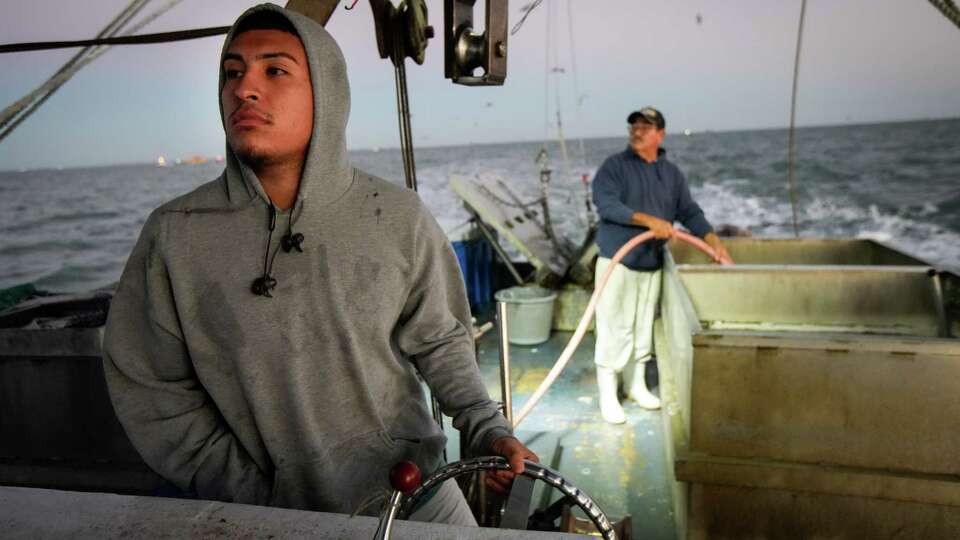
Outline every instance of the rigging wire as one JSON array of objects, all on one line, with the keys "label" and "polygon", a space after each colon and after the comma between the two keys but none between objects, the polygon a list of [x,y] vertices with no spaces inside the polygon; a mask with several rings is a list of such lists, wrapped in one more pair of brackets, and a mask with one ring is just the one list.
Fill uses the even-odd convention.
[{"label": "rigging wire", "polygon": [[[576,63],[576,47],[574,37],[573,12],[573,0],[568,0],[567,5],[568,27],[571,67],[573,80],[575,103],[575,121],[579,131],[578,139],[581,174],[581,182],[584,192],[584,198],[586,214],[586,226],[588,231],[594,227],[596,221],[591,202],[591,190],[588,182],[587,163],[583,136],[582,105],[583,97],[580,93]],[[578,211],[577,216],[580,222],[584,223]]]},{"label": "rigging wire", "polygon": [[946,18],[952,22],[960,29],[960,10],[953,0],[928,0],[930,4],[940,11]]},{"label": "rigging wire", "polygon": [[[569,159],[563,132],[561,112],[561,103],[560,84],[556,77],[554,80],[554,103],[556,119],[556,125],[557,141],[560,148],[562,161],[564,168],[564,174],[568,177],[570,173],[569,166]],[[559,36],[553,36],[554,43],[552,49],[553,57],[551,63],[550,73],[558,77],[566,72],[560,64]],[[555,28],[559,26],[558,20],[560,15],[560,8],[551,10],[551,26]]]},{"label": "rigging wire", "polygon": [[[564,176],[568,179],[572,177],[570,165],[569,155],[564,135],[562,122],[560,84],[559,79],[554,79],[555,101],[555,107],[557,134],[558,142],[560,147]],[[565,74],[566,70],[560,64],[560,53],[559,42],[554,49],[554,68],[550,71],[558,76]],[[560,10],[559,7],[553,14],[554,18],[553,23],[555,26],[559,26]],[[570,192],[568,192],[568,197],[567,201],[569,202]],[[556,37],[557,43],[560,38]],[[581,217],[577,214],[578,219]]]},{"label": "rigging wire", "polygon": [[788,175],[793,221],[793,228],[795,237],[799,239],[799,232],[797,210],[797,202],[795,182],[795,117],[798,79],[803,30],[805,14],[806,0],[801,0],[801,8],[798,29],[793,79],[788,147]]},{"label": "rigging wire", "polygon": [[395,51],[394,68],[399,131],[400,131],[401,152],[403,160],[406,187],[418,192],[413,144],[409,99],[405,66],[405,59],[402,52],[402,45],[399,39],[394,38]]},{"label": "rigging wire", "polygon": [[576,47],[574,37],[573,15],[572,0],[568,0],[567,5],[569,42],[570,46],[570,57],[576,109],[576,122],[581,129],[581,133],[578,138],[581,162],[581,165],[586,169],[586,160],[584,143],[582,135],[581,115],[582,109],[582,98],[579,87],[576,63]]},{"label": "rigging wire", "polygon": [[[49,91],[57,83],[53,82],[68,72],[90,52],[95,47],[87,46],[73,56],[62,66],[43,84],[13,104],[7,107],[0,115],[0,128],[5,126],[38,98]],[[98,33],[97,38],[110,36],[114,33],[142,9],[149,0],[134,0]]]},{"label": "rigging wire", "polygon": [[535,1],[523,7],[522,9],[524,12],[521,18],[515,26],[511,30],[510,35],[515,35],[520,29],[523,25],[527,18],[534,9],[541,4],[543,0],[535,0]]},{"label": "rigging wire", "polygon": [[551,43],[550,22],[551,4],[547,4],[547,15],[545,18],[545,36],[544,59],[544,132],[543,149],[546,150],[549,137],[549,87],[550,57]]},{"label": "rigging wire", "polygon": [[[0,128],[4,128],[0,135],[0,143],[12,133],[25,119],[31,115],[64,84],[81,69],[110,49],[108,45],[102,45],[91,48],[84,48],[90,52],[72,65],[67,65],[37,90],[46,88],[46,93],[27,107],[14,112],[15,120],[0,122]],[[104,29],[112,36],[121,30],[150,0],[136,0]],[[170,0],[126,31],[123,36],[131,36],[135,33],[161,16],[183,1],[181,0]]]},{"label": "rigging wire", "polygon": [[[573,177],[568,150],[563,129],[562,110],[561,112],[562,102],[559,80],[555,78],[553,82],[554,86],[554,104],[555,110],[557,142],[560,149],[563,174],[562,178],[568,180]],[[549,70],[549,74],[560,76],[567,72],[561,65],[559,37],[556,33],[553,37],[554,45],[551,49],[553,56],[549,66],[554,66]],[[561,16],[560,8],[549,12],[550,23],[552,27],[559,27],[559,20]],[[571,201],[572,191],[566,190],[567,202]],[[580,214],[576,213],[577,218],[581,225],[585,225]],[[567,14],[569,19],[570,13],[568,8]]]},{"label": "rigging wire", "polygon": [[231,26],[220,26],[185,30],[144,34],[97,38],[84,40],[18,43],[0,45],[0,54],[8,53],[23,52],[104,45],[131,45],[154,44],[189,40],[227,34]]}]

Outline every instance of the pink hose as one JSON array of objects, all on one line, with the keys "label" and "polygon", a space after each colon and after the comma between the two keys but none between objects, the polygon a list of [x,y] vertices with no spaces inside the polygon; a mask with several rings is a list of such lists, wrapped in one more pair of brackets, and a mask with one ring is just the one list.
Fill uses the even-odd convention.
[{"label": "pink hose", "polygon": [[[566,366],[585,334],[594,314],[599,297],[607,283],[615,267],[633,248],[655,237],[652,232],[648,231],[638,235],[625,244],[616,252],[595,289],[582,318],[569,342],[554,366],[530,398],[514,417],[513,428],[517,427],[536,405]],[[715,262],[725,265],[732,264],[731,260],[725,257],[721,258],[717,256],[713,249],[701,239],[680,231],[674,231],[675,237],[691,244],[710,256]]]}]

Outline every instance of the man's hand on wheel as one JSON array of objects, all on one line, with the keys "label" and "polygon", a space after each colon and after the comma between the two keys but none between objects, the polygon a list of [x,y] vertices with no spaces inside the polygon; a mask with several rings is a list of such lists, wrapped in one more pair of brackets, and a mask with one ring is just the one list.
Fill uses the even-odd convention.
[{"label": "man's hand on wheel", "polygon": [[511,469],[507,470],[487,471],[485,482],[488,487],[498,493],[504,494],[508,492],[516,475],[522,473],[524,469],[524,459],[539,463],[539,457],[513,436],[505,436],[495,440],[492,445],[492,449],[495,454],[505,457],[509,462]]},{"label": "man's hand on wheel", "polygon": [[655,238],[660,239],[668,239],[674,237],[674,228],[670,222],[654,216],[637,212],[632,217],[633,222],[639,225],[647,228],[653,233]]}]

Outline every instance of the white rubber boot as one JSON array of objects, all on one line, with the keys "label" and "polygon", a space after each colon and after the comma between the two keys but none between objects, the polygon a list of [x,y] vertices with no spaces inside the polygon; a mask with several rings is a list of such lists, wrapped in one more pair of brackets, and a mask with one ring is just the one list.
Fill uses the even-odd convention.
[{"label": "white rubber boot", "polygon": [[650,392],[646,385],[645,376],[646,362],[634,362],[632,366],[628,366],[627,370],[632,370],[632,377],[629,377],[629,384],[627,392],[628,398],[636,402],[642,407],[649,410],[658,410],[661,406],[661,401],[657,396]]},{"label": "white rubber boot", "polygon": [[626,416],[617,396],[618,384],[618,379],[617,374],[613,369],[597,366],[597,379],[599,395],[599,402],[602,416],[605,421],[612,424],[623,424],[626,420]]}]

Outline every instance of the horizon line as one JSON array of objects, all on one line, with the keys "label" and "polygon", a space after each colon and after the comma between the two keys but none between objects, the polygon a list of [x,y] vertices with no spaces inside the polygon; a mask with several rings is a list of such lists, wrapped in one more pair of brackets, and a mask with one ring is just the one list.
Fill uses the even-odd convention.
[{"label": "horizon line", "polygon": [[[890,124],[902,124],[941,121],[960,121],[960,116],[951,116],[938,118],[921,118],[894,120],[856,122],[850,123],[807,124],[796,126],[795,129],[810,129],[867,126]],[[23,167],[7,169],[0,169],[0,173],[17,173],[50,170],[66,170],[89,169],[122,166],[153,165],[152,161],[126,161],[122,162],[69,166],[51,166]],[[453,144],[426,144],[414,145],[418,149],[438,149],[469,146],[494,146],[498,145],[544,143],[542,138],[535,139],[518,139],[506,141],[490,142],[472,142]],[[763,131],[789,130],[789,126],[764,126],[759,127],[728,129],[714,129],[692,130],[690,135],[743,133]],[[378,146],[348,148],[347,152],[371,152],[400,151],[400,146],[379,147]],[[570,136],[564,138],[569,141],[582,139],[587,140],[626,138],[624,134],[592,136],[584,137]],[[667,136],[684,136],[684,130],[673,131],[668,131]],[[201,156],[212,162],[214,160],[208,156]],[[550,143],[559,139],[551,138]]]}]

